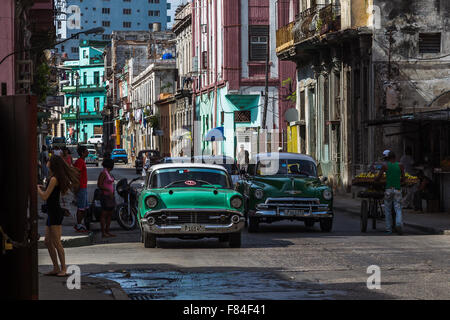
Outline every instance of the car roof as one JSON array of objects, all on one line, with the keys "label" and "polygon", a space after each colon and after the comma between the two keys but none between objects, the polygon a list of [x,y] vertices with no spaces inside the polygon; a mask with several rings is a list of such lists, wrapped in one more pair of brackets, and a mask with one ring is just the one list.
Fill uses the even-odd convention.
[{"label": "car roof", "polygon": [[179,168],[199,168],[216,169],[224,172],[228,172],[227,171],[223,166],[218,165],[214,165],[199,163],[169,163],[165,164],[158,164],[151,167],[153,171],[156,170],[162,169]]},{"label": "car roof", "polygon": [[113,149],[113,151],[125,151],[125,149]]},{"label": "car roof", "polygon": [[95,151],[96,153],[96,150],[94,149],[88,149],[88,151]]},{"label": "car roof", "polygon": [[311,156],[303,154],[295,153],[282,152],[282,153],[275,152],[273,153],[261,153],[256,155],[256,159],[259,160],[272,160],[276,158],[277,157],[279,157],[279,159],[288,160],[304,160],[311,161],[315,163],[317,162]]}]

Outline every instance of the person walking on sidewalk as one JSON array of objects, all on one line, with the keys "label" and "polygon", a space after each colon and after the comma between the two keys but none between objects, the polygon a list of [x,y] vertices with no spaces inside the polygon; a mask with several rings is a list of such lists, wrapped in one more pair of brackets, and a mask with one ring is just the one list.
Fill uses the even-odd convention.
[{"label": "person walking on sidewalk", "polygon": [[387,162],[381,169],[376,179],[379,180],[386,171],[386,182],[385,191],[384,204],[386,227],[386,232],[391,235],[392,231],[392,206],[393,204],[396,215],[396,227],[397,233],[401,235],[403,230],[402,211],[402,199],[401,182],[403,181],[405,174],[403,165],[396,162],[396,157],[394,152],[390,151],[387,158]]},{"label": "person walking on sidewalk", "polygon": [[63,156],[62,156],[64,160],[69,166],[72,166],[73,164],[73,160],[69,150],[67,147],[64,147],[63,150]]},{"label": "person walking on sidewalk", "polygon": [[101,203],[102,211],[100,220],[101,226],[102,236],[103,238],[110,237],[116,237],[108,231],[110,231],[111,218],[116,206],[114,194],[114,177],[110,174],[114,167],[114,161],[111,159],[105,159],[102,164],[104,170],[100,174],[98,178],[98,188],[102,190]]},{"label": "person walking on sidewalk", "polygon": [[88,200],[87,183],[87,171],[85,159],[88,155],[88,151],[86,146],[78,146],[77,151],[79,157],[75,163],[74,162],[74,167],[80,171],[80,178],[79,189],[76,193],[77,203],[76,226],[75,224],[74,228],[77,232],[89,232],[86,227],[82,223],[85,215],[85,211],[89,208]]},{"label": "person walking on sidewalk", "polygon": [[[60,202],[60,194],[65,194],[69,189],[78,187],[79,182],[78,171],[73,168],[68,166],[60,156],[54,156],[46,163],[49,169],[50,177],[49,181],[45,189],[42,185],[38,185],[38,193],[41,198],[46,201],[48,218],[45,234],[45,243],[48,249],[49,254],[53,264],[53,270],[45,275],[59,276],[62,277],[67,276],[66,272],[65,253],[61,242],[62,226],[61,226],[64,216],[64,211],[61,207]],[[61,266],[58,265],[58,257]]]}]

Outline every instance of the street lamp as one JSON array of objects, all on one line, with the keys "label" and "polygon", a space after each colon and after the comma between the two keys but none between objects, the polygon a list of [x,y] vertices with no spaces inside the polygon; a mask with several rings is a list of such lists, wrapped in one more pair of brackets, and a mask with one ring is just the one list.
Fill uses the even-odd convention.
[{"label": "street lamp", "polygon": [[74,38],[82,34],[88,35],[93,34],[100,34],[104,33],[105,29],[102,27],[95,27],[97,28],[92,28],[88,30],[79,32],[72,35],[71,37],[59,42],[55,43],[50,46],[42,47],[36,47],[23,50],[15,51],[11,53],[6,56],[0,61],[0,65],[9,57],[18,53],[21,53],[29,51],[41,50],[50,49]]}]

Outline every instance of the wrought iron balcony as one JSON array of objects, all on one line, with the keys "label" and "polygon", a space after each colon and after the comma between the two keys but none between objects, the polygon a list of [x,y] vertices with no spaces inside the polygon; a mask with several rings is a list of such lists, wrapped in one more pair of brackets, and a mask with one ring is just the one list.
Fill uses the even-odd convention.
[{"label": "wrought iron balcony", "polygon": [[296,22],[292,22],[287,25],[282,27],[276,31],[276,52],[278,53],[294,45],[294,39],[293,30],[295,23]]},{"label": "wrought iron balcony", "polygon": [[67,86],[63,86],[61,91],[65,93],[88,92],[99,92],[107,90],[103,84],[89,84],[91,85]]},{"label": "wrought iron balcony", "polygon": [[[78,115],[78,119],[81,120],[100,120],[102,119],[102,115],[101,112],[80,112]],[[64,120],[69,120],[76,121],[77,119],[77,113],[75,112],[68,112],[70,113],[66,113],[62,114],[61,118]]]},{"label": "wrought iron balcony", "polygon": [[296,21],[293,30],[294,43],[300,43],[312,37],[326,34],[332,32],[339,31],[341,28],[341,8],[339,5],[327,4],[329,5],[318,4],[302,12],[296,17]]}]

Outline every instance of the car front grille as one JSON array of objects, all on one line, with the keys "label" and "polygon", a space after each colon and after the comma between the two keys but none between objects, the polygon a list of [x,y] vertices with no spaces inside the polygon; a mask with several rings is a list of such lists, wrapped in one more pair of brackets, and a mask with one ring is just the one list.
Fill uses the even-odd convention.
[{"label": "car front grille", "polygon": [[[223,225],[227,225],[231,223],[231,213],[205,212],[168,212],[166,213],[159,213],[155,215],[152,215],[155,219],[157,225],[171,225],[194,224],[206,224]],[[165,215],[165,219],[163,218]]]},{"label": "car front grille", "polygon": [[325,204],[320,204],[320,200],[316,198],[291,198],[285,197],[287,198],[270,198],[266,199],[265,203],[259,205],[258,207],[262,209],[267,208],[265,209],[270,209],[274,210],[278,208],[295,209],[316,211],[317,210],[322,210],[322,208],[328,206]]}]

